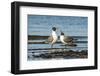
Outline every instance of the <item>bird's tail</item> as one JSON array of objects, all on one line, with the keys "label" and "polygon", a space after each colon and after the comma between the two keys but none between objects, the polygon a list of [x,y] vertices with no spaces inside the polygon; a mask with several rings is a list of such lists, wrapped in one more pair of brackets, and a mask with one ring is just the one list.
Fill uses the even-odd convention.
[{"label": "bird's tail", "polygon": [[73,42],[75,42],[79,39],[75,39],[74,37]]}]

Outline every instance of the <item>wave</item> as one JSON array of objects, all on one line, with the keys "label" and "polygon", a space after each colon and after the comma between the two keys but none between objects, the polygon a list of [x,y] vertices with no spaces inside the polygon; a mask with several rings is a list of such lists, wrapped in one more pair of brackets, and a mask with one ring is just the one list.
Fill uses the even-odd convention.
[{"label": "wave", "polygon": [[[35,35],[28,35],[28,40],[37,40],[48,39],[49,36],[45,36]],[[70,36],[68,37],[72,37],[76,39],[85,38],[89,38],[86,36]],[[59,37],[59,36],[58,35],[58,37]]]}]

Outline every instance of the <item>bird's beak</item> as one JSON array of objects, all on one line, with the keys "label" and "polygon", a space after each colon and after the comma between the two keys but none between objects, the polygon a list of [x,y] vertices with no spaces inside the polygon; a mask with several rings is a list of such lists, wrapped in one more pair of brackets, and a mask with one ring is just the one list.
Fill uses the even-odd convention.
[{"label": "bird's beak", "polygon": [[56,29],[58,32],[60,30],[57,26]]},{"label": "bird's beak", "polygon": [[60,28],[56,27],[57,30]]},{"label": "bird's beak", "polygon": [[60,34],[62,32],[60,29]]}]

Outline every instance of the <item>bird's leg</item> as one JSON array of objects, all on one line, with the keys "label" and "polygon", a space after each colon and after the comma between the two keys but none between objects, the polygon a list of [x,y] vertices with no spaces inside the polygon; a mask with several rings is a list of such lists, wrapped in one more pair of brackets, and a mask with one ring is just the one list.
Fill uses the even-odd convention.
[{"label": "bird's leg", "polygon": [[73,44],[73,41],[71,41],[71,44]]},{"label": "bird's leg", "polygon": [[71,42],[67,44],[69,45],[67,46],[71,46]]},{"label": "bird's leg", "polygon": [[74,40],[72,40],[72,43],[74,43]]},{"label": "bird's leg", "polygon": [[65,44],[65,50],[67,45],[68,44]]},{"label": "bird's leg", "polygon": [[51,44],[51,48],[53,48],[53,44]]},{"label": "bird's leg", "polygon": [[73,45],[73,41],[71,41],[70,45]]}]

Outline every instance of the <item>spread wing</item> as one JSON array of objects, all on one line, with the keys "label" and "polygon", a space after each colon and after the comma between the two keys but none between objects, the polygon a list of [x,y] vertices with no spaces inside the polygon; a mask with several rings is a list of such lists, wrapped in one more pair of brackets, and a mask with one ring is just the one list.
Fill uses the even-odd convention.
[{"label": "spread wing", "polygon": [[52,42],[53,41],[53,37],[51,36],[49,37],[48,38],[48,42]]},{"label": "spread wing", "polygon": [[74,39],[71,37],[64,37],[64,41],[68,43],[69,42],[73,42]]}]

